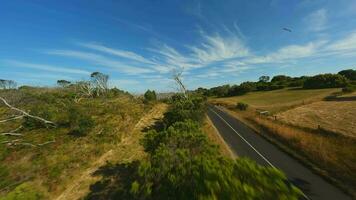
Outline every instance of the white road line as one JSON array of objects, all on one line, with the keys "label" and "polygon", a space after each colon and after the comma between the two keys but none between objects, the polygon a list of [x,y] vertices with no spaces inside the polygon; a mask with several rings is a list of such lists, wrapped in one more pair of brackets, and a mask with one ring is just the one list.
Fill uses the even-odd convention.
[{"label": "white road line", "polygon": [[[241,135],[225,120],[217,113],[213,110],[210,108],[209,108],[212,112],[216,114],[220,119],[234,131],[239,137],[255,151],[260,157],[272,167],[276,169],[279,169],[277,168],[266,158],[256,149]],[[300,188],[300,190],[302,193],[303,197],[307,199],[308,200],[310,200],[310,198],[304,194],[304,193]]]},{"label": "white road line", "polygon": [[213,110],[209,108],[209,109],[217,115],[222,121],[226,123],[226,125],[228,125],[240,138],[254,150],[262,159],[272,167],[278,169],[266,158],[256,149],[241,135],[226,121],[217,113]]}]

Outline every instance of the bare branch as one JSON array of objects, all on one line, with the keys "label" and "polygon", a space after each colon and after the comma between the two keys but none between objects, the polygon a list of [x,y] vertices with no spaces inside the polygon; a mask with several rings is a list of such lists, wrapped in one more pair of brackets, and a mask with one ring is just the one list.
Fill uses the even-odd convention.
[{"label": "bare branch", "polygon": [[173,71],[173,78],[174,80],[177,84],[179,88],[180,92],[182,92],[185,98],[189,97],[187,96],[187,92],[186,88],[183,83],[181,79],[182,73],[184,71],[177,72],[179,71]]},{"label": "bare branch", "polygon": [[0,144],[7,144],[7,146],[14,146],[21,145],[35,147],[40,147],[48,144],[56,142],[54,141],[56,140],[49,141],[42,143],[38,144],[34,144],[27,142],[21,142],[20,143],[21,139],[15,139],[17,140],[5,141],[0,142]]},{"label": "bare branch", "polygon": [[26,112],[11,105],[2,97],[0,97],[0,100],[2,100],[4,104],[10,108],[11,109],[21,113],[26,116],[32,118],[36,119],[45,123],[45,124],[49,124],[55,126],[56,126],[55,123],[52,122],[37,116],[32,115]]},{"label": "bare branch", "polygon": [[0,123],[4,123],[5,122],[14,120],[19,119],[24,117],[24,115],[19,115],[21,116],[12,117],[7,119],[1,120],[0,119]]},{"label": "bare branch", "polygon": [[21,136],[23,135],[19,133],[15,133],[22,128],[22,125],[17,128],[11,131],[3,133],[0,133],[0,135],[7,136]]},{"label": "bare branch", "polygon": [[6,132],[8,133],[1,133],[0,135],[7,136],[23,136],[23,134],[10,132]]}]

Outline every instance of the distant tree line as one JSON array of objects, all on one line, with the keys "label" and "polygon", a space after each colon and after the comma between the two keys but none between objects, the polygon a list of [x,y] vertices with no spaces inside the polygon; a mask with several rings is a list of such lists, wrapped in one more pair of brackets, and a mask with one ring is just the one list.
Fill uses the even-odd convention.
[{"label": "distant tree line", "polygon": [[334,88],[348,88],[352,91],[356,84],[356,70],[349,69],[347,70],[343,70],[335,74],[321,74],[309,77],[307,76],[296,77],[292,77],[284,75],[276,75],[271,80],[269,76],[261,76],[257,82],[249,82],[251,81],[244,82],[238,85],[225,85],[214,87],[209,89],[203,88],[199,88],[195,91],[206,96],[211,96],[224,97],[242,95],[254,91],[267,91],[285,88],[288,87],[301,87],[305,89],[311,89]]}]

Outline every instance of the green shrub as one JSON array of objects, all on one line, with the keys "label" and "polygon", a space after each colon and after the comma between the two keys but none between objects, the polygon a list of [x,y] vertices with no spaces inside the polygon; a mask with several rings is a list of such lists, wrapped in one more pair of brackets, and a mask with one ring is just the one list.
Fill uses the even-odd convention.
[{"label": "green shrub", "polygon": [[38,191],[35,190],[33,186],[28,183],[23,183],[18,186],[12,191],[7,194],[6,196],[2,197],[0,197],[0,200],[36,200],[43,199],[43,195]]},{"label": "green shrub", "polygon": [[236,106],[236,108],[242,111],[243,111],[247,110],[248,106],[248,104],[240,102],[238,102]]},{"label": "green shrub", "polygon": [[144,95],[145,102],[155,101],[157,99],[156,94],[156,92],[154,90],[150,91],[152,90],[147,90]]},{"label": "green shrub", "polygon": [[349,85],[351,84],[347,85],[346,87],[342,88],[342,92],[345,93],[351,93],[355,91],[356,91],[356,85]]},{"label": "green shrub", "polygon": [[[29,113],[29,114],[43,118],[50,121],[52,120],[54,115],[53,112],[52,108],[46,104],[39,104],[34,107],[33,107]],[[40,121],[40,120],[25,116],[24,119],[23,123],[22,125],[26,128],[30,129],[43,128],[49,126],[42,121]]]},{"label": "green shrub", "polygon": [[79,136],[85,136],[94,126],[94,122],[90,115],[89,115],[79,108],[75,106],[71,107],[70,107],[68,111],[69,117],[69,122],[70,132],[68,132],[72,135]]}]

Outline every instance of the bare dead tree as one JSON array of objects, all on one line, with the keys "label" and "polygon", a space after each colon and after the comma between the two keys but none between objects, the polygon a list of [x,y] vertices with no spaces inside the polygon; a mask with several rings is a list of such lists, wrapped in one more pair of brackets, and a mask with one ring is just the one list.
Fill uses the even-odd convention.
[{"label": "bare dead tree", "polygon": [[187,90],[185,86],[182,81],[182,76],[183,70],[178,71],[174,70],[173,73],[173,79],[176,83],[178,86],[178,90],[183,94],[185,98],[188,98],[188,95]]},{"label": "bare dead tree", "polygon": [[12,89],[16,88],[17,85],[15,81],[11,80],[8,80],[0,79],[0,89]]},{"label": "bare dead tree", "polygon": [[[12,117],[12,121],[15,118],[20,118],[24,116],[25,116],[41,121],[46,124],[53,125],[51,126],[55,126],[57,125],[53,122],[37,116],[32,115],[28,113],[27,112],[15,107],[11,105],[2,97],[0,97],[0,99],[6,106],[12,110],[16,111],[16,112],[20,113],[20,115],[15,117]],[[10,121],[5,119],[6,120],[2,120],[3,122]]]},{"label": "bare dead tree", "polygon": [[102,94],[106,93],[108,89],[108,85],[109,75],[104,74],[100,72],[93,72],[91,75],[91,79],[93,84],[94,84],[96,95],[99,96]]},{"label": "bare dead tree", "polygon": [[76,93],[75,102],[79,103],[78,102],[83,98],[88,98],[93,96],[95,89],[92,83],[93,82],[87,81],[78,81],[80,82],[76,82],[75,86],[76,90]]}]

